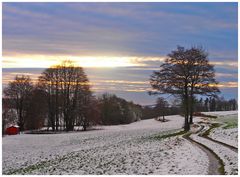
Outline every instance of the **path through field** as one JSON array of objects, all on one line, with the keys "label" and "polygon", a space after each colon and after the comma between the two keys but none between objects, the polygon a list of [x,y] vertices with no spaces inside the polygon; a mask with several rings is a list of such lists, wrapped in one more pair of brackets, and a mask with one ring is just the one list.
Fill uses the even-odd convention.
[{"label": "path through field", "polygon": [[[192,133],[189,138],[193,140],[204,147],[211,150],[214,155],[218,158],[218,161],[222,167],[220,167],[220,173],[226,174],[229,175],[237,175],[238,173],[238,149],[236,143],[237,145],[237,135],[233,134],[224,134],[224,132],[235,131],[236,127],[229,129],[224,129],[229,123],[229,122],[232,118],[233,120],[237,119],[237,112],[230,111],[228,112],[220,112],[217,114],[217,112],[211,113],[207,113],[205,114],[211,115],[218,115],[218,118],[214,119],[209,119],[203,118],[202,120],[204,121],[196,121],[195,125],[199,125],[197,126],[201,128],[197,131]],[[217,135],[215,130],[215,129],[217,129]],[[221,134],[218,134],[220,130]],[[232,139],[229,142],[228,139]],[[214,139],[212,137],[213,135]],[[224,119],[222,118],[225,117]],[[221,135],[220,137],[218,136]]]},{"label": "path through field", "polygon": [[[157,136],[181,131],[184,119],[180,116],[167,116],[168,122],[161,122],[153,119],[145,120],[126,125],[96,127],[99,129],[93,131],[55,134],[44,134],[40,135],[32,134],[24,134],[13,136],[9,136],[3,137],[3,170],[3,174],[75,174],[79,175],[86,174],[143,174],[156,174],[160,175],[165,174],[214,174],[219,171],[211,172],[209,166],[214,165],[219,165],[213,157],[201,147],[182,137],[181,135],[163,139],[153,138]],[[196,118],[195,121],[201,121],[201,118]]]}]

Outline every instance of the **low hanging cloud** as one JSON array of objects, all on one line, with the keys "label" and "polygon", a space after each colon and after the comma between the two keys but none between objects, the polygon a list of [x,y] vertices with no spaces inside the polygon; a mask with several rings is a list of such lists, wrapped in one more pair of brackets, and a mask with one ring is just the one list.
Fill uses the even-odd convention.
[{"label": "low hanging cloud", "polygon": [[238,78],[238,74],[236,73],[215,73],[216,78],[232,78],[237,79]]},{"label": "low hanging cloud", "polygon": [[215,67],[228,68],[234,68],[234,69],[238,68],[238,61],[226,60],[224,61],[210,61],[210,64],[214,65]]},{"label": "low hanging cloud", "polygon": [[219,88],[238,88],[238,82],[220,82],[218,85]]},{"label": "low hanging cloud", "polygon": [[71,60],[77,65],[84,67],[125,67],[136,66],[134,67],[150,66],[156,63],[160,63],[164,61],[165,57],[153,57],[149,56],[149,57],[127,56],[115,57],[117,56],[74,56],[68,55],[64,56],[44,55],[25,55],[16,54],[12,55],[7,55],[3,56],[3,67],[6,68],[31,68],[35,67],[44,68],[49,67],[53,65],[60,64],[60,62],[64,61],[65,60]]}]

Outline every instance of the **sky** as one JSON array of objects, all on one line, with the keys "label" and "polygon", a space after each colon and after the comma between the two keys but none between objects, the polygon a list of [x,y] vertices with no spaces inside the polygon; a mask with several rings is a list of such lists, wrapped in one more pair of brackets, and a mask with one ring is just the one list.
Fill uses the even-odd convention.
[{"label": "sky", "polygon": [[223,96],[228,99],[237,98],[238,50],[238,44],[237,3],[165,3],[161,2],[157,3],[55,3],[5,3],[3,5],[3,29],[3,59],[2,63],[3,69],[3,88],[18,74],[25,74],[30,75],[32,79],[36,80],[40,73],[46,68],[59,63],[63,60],[73,60],[75,64],[84,67],[92,85],[92,89],[97,95],[106,92],[113,93],[130,101],[144,105],[154,104],[157,97],[147,95],[150,88],[149,79],[152,72],[157,70],[168,54],[179,45],[189,48],[193,46],[202,46],[209,54],[209,62],[215,65],[216,77]]}]

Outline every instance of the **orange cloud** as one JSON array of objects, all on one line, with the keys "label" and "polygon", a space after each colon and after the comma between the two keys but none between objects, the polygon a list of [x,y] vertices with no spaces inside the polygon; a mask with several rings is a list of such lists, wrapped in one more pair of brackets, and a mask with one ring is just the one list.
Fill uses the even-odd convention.
[{"label": "orange cloud", "polygon": [[238,82],[222,82],[218,84],[218,87],[221,88],[237,88],[238,86]]}]

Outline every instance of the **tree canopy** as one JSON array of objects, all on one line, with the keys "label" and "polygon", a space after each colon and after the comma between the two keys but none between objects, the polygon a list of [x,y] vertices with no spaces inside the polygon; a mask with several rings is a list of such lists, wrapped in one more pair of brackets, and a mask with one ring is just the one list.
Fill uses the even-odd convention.
[{"label": "tree canopy", "polygon": [[189,130],[189,114],[191,118],[192,116],[194,105],[194,95],[198,94],[201,95],[210,95],[212,96],[219,92],[217,85],[218,83],[215,79],[215,73],[213,65],[209,64],[208,55],[202,48],[197,47],[193,47],[189,49],[186,49],[183,47],[178,46],[177,49],[168,54],[164,62],[160,67],[160,71],[155,71],[151,76],[150,81],[153,91],[149,94],[171,94],[178,97],[182,99],[184,110],[185,122],[184,126],[185,130]]}]

